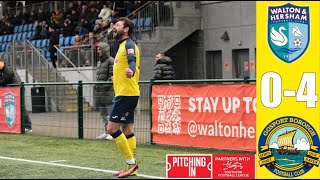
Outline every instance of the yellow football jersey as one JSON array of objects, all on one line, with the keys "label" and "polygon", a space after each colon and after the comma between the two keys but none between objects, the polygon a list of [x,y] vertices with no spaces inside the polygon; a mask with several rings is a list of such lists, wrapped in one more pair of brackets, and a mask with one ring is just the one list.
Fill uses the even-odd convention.
[{"label": "yellow football jersey", "polygon": [[[115,58],[113,69],[113,82],[115,94],[115,96],[140,96],[140,91],[138,81],[139,81],[140,71],[140,52],[138,47],[134,42],[132,39],[128,38],[120,42],[119,48]],[[130,68],[134,73],[133,77],[129,78],[126,77],[126,73],[125,70],[126,68]]]}]

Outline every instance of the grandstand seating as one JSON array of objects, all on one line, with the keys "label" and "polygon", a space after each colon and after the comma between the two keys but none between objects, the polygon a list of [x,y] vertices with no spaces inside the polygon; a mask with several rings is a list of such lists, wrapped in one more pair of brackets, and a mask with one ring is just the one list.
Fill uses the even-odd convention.
[{"label": "grandstand seating", "polygon": [[[16,26],[14,28],[14,34],[5,35],[1,35],[0,38],[0,52],[6,51],[8,49],[9,45],[12,41],[23,41],[27,39],[31,39],[34,36],[36,28],[35,23],[29,23],[31,24],[27,24]],[[133,19],[132,19],[135,29],[135,31],[150,31],[152,30],[153,22],[152,17],[145,17],[147,18]],[[48,51],[49,41],[49,39],[43,39],[39,40],[34,40],[30,42],[37,48],[42,47],[40,48],[45,47],[46,49],[45,56],[49,59],[50,59]],[[75,37],[73,36],[69,37],[65,37],[64,38],[62,34],[60,34],[59,43],[60,47],[73,45],[75,41]],[[40,22],[41,26],[42,22]],[[83,38],[82,35],[81,38]]]},{"label": "grandstand seating", "polygon": [[152,25],[153,27],[152,21],[152,17],[146,17],[144,23],[143,31],[147,31],[152,30]]},{"label": "grandstand seating", "polygon": [[[12,41],[23,41],[27,39],[31,39],[34,35],[36,28],[34,23],[29,23],[31,24],[27,24],[16,26],[14,28],[14,34],[1,35],[0,38],[0,52],[6,51],[8,49],[9,45]],[[48,47],[49,43],[49,39],[46,39],[44,42],[45,46],[43,47]],[[33,41],[33,45],[40,45],[38,44],[37,44],[34,42]],[[39,43],[42,42],[40,39]],[[41,46],[37,46],[39,47]]]}]

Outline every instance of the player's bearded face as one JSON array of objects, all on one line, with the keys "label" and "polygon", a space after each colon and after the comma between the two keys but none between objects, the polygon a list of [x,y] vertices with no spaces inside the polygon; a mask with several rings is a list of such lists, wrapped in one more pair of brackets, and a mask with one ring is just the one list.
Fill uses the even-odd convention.
[{"label": "player's bearded face", "polygon": [[124,23],[120,21],[118,22],[117,22],[113,29],[113,38],[117,40],[121,39],[124,34],[124,30],[122,29],[124,29],[123,24]]}]

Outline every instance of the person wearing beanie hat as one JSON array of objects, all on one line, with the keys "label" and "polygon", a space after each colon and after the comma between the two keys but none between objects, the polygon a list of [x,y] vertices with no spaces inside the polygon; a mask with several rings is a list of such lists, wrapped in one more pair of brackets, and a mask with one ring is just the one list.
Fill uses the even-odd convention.
[{"label": "person wearing beanie hat", "polygon": [[[7,65],[5,60],[1,58],[0,59],[0,87],[4,87],[8,85],[9,84],[21,84],[21,80],[18,74],[14,71],[12,67]],[[25,128],[25,132],[32,132],[31,121],[26,109],[24,109],[25,119],[25,125],[24,123]]]},{"label": "person wearing beanie hat", "polygon": [[[109,116],[112,104],[112,100],[114,96],[113,85],[111,84],[99,84],[95,86],[95,95],[100,113],[104,126],[104,133],[97,137],[97,139],[104,139],[113,140],[112,136],[107,133],[107,127],[109,119]],[[110,48],[108,44],[103,42],[102,42],[98,44],[97,49],[97,53],[99,57],[97,68],[96,81],[101,82],[101,81],[112,82],[113,70],[114,58],[110,56]]]}]

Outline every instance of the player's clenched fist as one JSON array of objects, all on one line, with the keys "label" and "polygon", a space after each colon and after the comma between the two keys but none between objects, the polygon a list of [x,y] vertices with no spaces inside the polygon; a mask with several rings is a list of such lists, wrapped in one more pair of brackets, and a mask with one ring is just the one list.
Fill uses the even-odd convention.
[{"label": "player's clenched fist", "polygon": [[126,75],[127,78],[131,78],[133,75],[133,71],[129,68],[127,68],[125,69]]}]

